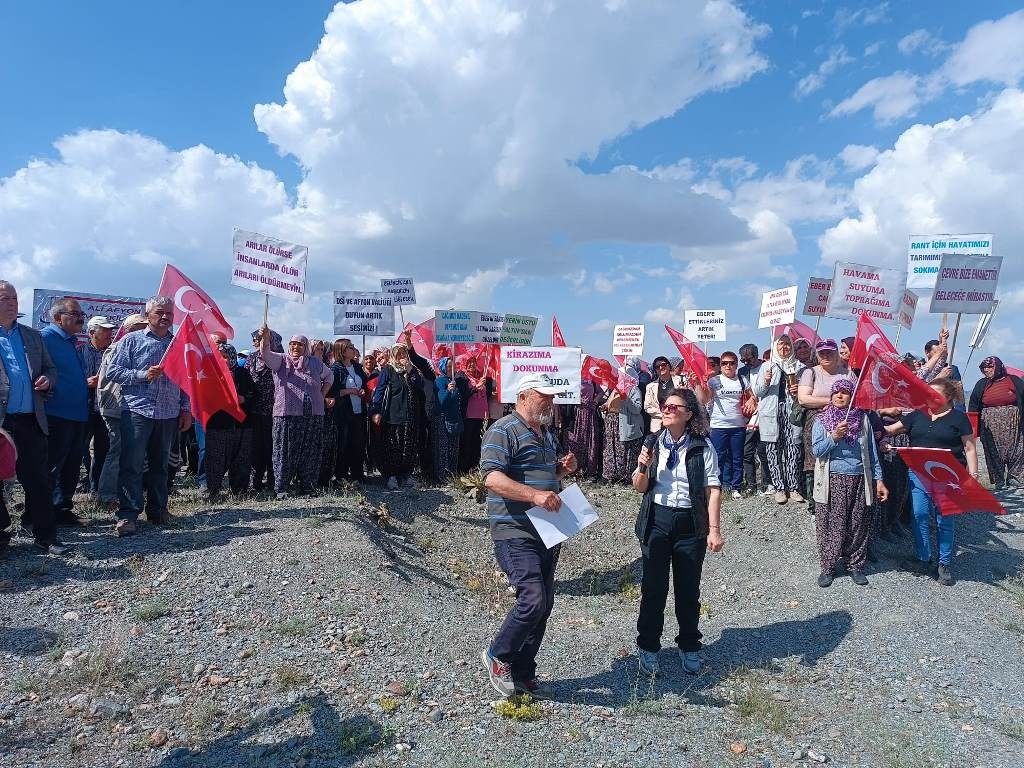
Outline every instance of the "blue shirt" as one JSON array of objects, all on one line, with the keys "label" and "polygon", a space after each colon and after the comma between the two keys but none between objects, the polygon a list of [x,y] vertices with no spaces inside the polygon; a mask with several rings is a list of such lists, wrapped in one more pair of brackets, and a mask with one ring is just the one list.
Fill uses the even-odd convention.
[{"label": "blue shirt", "polygon": [[87,386],[83,361],[77,346],[77,338],[65,332],[59,325],[51,324],[41,331],[41,335],[53,362],[57,369],[57,381],[52,396],[45,402],[45,410],[48,416],[81,422],[88,421],[88,403],[89,391]]},{"label": "blue shirt", "polygon": [[[85,374],[87,378],[98,375],[104,352],[95,348],[89,340],[82,349],[82,353],[84,364]],[[96,412],[96,390],[91,387],[88,391],[88,404],[90,412]]]},{"label": "blue shirt", "polygon": [[34,413],[33,388],[23,341],[18,324],[16,322],[10,331],[0,325],[0,359],[7,373],[10,383],[10,389],[6,413]]},{"label": "blue shirt", "polygon": [[109,379],[120,385],[124,409],[148,418],[157,419],[177,418],[181,413],[190,411],[189,399],[176,384],[163,375],[150,382],[146,381],[147,369],[160,364],[173,338],[170,332],[160,338],[149,328],[126,334],[118,343],[113,352],[106,375]]},{"label": "blue shirt", "polygon": [[[827,455],[830,459],[829,470],[830,474],[851,475],[862,475],[864,470],[860,439],[852,443],[845,438],[836,443],[820,422],[816,420],[812,429],[812,451],[816,457],[823,458]],[[867,430],[867,437],[872,468],[873,478],[878,481],[882,476],[877,447],[869,422],[865,422],[860,429]]]}]

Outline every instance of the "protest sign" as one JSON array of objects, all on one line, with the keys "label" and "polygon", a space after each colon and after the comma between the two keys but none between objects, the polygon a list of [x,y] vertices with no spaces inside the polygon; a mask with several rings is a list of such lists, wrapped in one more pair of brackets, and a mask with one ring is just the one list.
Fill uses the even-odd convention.
[{"label": "protest sign", "polygon": [[496,344],[500,342],[504,320],[504,315],[495,313],[471,312],[472,317],[471,322],[478,337],[476,342],[487,344]]},{"label": "protest sign", "polygon": [[231,283],[247,289],[262,292],[292,301],[303,301],[304,296],[306,265],[308,253],[308,247],[235,228],[233,239],[233,262]]},{"label": "protest sign", "polygon": [[500,344],[523,345],[528,345],[532,344],[534,334],[539,321],[537,317],[512,314],[505,314],[499,341]]},{"label": "protest sign", "polygon": [[911,236],[909,240],[908,253],[907,280],[906,287],[914,290],[921,294],[933,291],[939,272],[941,259],[947,255],[961,255],[983,257],[991,256],[993,235],[989,234],[942,234]]},{"label": "protest sign", "polygon": [[899,315],[899,319],[900,325],[908,330],[912,328],[918,302],[918,296],[912,291],[907,288],[904,293]]},{"label": "protest sign", "polygon": [[824,315],[826,311],[832,284],[831,278],[810,277],[809,279],[805,297],[805,303],[803,311],[804,315],[820,317]]},{"label": "protest sign", "polygon": [[644,343],[645,325],[615,325],[613,331],[613,356],[642,356]]},{"label": "protest sign", "polygon": [[391,278],[389,279],[381,279],[381,292],[393,295],[393,306],[411,305],[416,303],[414,284],[412,278]]},{"label": "protest sign", "polygon": [[495,344],[500,343],[504,316],[500,314],[461,310],[437,310],[435,314],[435,342],[448,344],[457,343],[478,343]]},{"label": "protest sign", "polygon": [[582,364],[582,350],[578,347],[541,347],[503,346],[501,350],[500,362],[501,398],[502,403],[515,403],[517,399],[516,391],[519,383],[525,376],[540,374],[547,377],[551,385],[562,388],[554,402],[558,404],[580,404]]},{"label": "protest sign", "polygon": [[145,298],[74,292],[48,289],[34,289],[33,296],[32,326],[40,330],[53,322],[51,310],[51,306],[56,299],[73,299],[78,301],[85,316],[85,325],[80,336],[83,340],[87,338],[86,328],[89,320],[94,316],[104,316],[111,322],[119,327],[130,314],[145,314]]},{"label": "protest sign", "polygon": [[723,308],[719,310],[685,310],[684,315],[685,335],[691,340],[700,342],[717,341],[725,341],[727,336],[726,329],[726,312]]},{"label": "protest sign", "polygon": [[395,332],[393,298],[390,294],[376,292],[334,291],[334,331],[336,335],[355,335],[392,336]]},{"label": "protest sign", "polygon": [[929,311],[935,313],[988,314],[992,308],[1002,260],[1001,256],[980,257],[954,254],[948,254],[942,257]]},{"label": "protest sign", "polygon": [[797,300],[798,286],[794,285],[786,288],[765,292],[762,297],[758,328],[765,328],[792,323],[795,319]]},{"label": "protest sign", "polygon": [[583,529],[598,520],[598,515],[577,484],[573,483],[558,494],[562,502],[558,510],[554,513],[537,506],[531,507],[526,513],[545,546],[549,549],[580,533]]},{"label": "protest sign", "polygon": [[906,288],[906,273],[900,270],[882,269],[874,266],[843,262],[836,262],[825,316],[854,321],[860,314],[866,313],[878,323],[897,324]]}]

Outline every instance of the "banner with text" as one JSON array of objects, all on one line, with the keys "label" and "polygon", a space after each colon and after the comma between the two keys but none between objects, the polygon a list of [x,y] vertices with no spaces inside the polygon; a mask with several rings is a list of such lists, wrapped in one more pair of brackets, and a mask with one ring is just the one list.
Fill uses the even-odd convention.
[{"label": "banner with text", "polygon": [[991,312],[993,304],[1001,266],[1002,256],[979,257],[963,255],[947,255],[941,259],[939,272],[930,306],[930,312],[937,313],[985,314]]},{"label": "banner with text", "polygon": [[900,322],[900,312],[906,288],[906,273],[899,270],[883,269],[874,266],[843,262],[836,262],[825,316],[854,321],[864,312],[878,323],[896,324]]},{"label": "banner with text", "polygon": [[945,255],[961,255],[983,257],[992,256],[992,234],[941,234],[910,236],[908,250],[907,287],[923,294],[933,291],[939,274],[940,262]]},{"label": "banner with text", "polygon": [[393,336],[395,332],[395,324],[393,298],[390,294],[374,292],[334,291],[334,331],[336,335],[354,335]]},{"label": "banner with text", "polygon": [[788,324],[794,322],[797,304],[798,286],[794,285],[786,288],[766,292],[762,294],[758,328],[771,328],[775,326]]},{"label": "banner with text", "polygon": [[645,325],[615,325],[613,331],[613,356],[642,356],[645,336]]},{"label": "banner with text", "polygon": [[412,305],[416,303],[414,284],[412,278],[391,278],[387,279],[381,279],[381,292],[393,295],[393,306],[406,305]]},{"label": "banner with text", "polygon": [[904,293],[899,315],[899,319],[900,325],[908,330],[912,328],[918,302],[918,296],[912,291],[908,289],[904,291]]},{"label": "banner with text", "polygon": [[805,297],[805,303],[803,311],[803,315],[816,316],[823,316],[826,311],[832,283],[830,278],[811,277],[809,279]]},{"label": "banner with text", "polygon": [[684,320],[685,336],[692,341],[702,342],[727,340],[726,322],[726,312],[723,308],[719,310],[684,310]]},{"label": "banner with text", "polygon": [[506,346],[501,348],[500,366],[501,398],[502,403],[515,403],[517,399],[516,391],[520,381],[526,376],[539,374],[546,377],[551,385],[563,389],[555,397],[555,404],[580,404],[582,364],[582,350],[578,347],[538,347]]},{"label": "banner with text", "polygon": [[235,228],[233,238],[233,262],[231,283],[247,289],[262,292],[293,301],[303,302],[308,247]]},{"label": "banner with text", "polygon": [[[52,322],[51,306],[56,299],[76,299],[85,315],[85,325],[94,316],[102,316],[118,326],[122,324],[125,318],[132,314],[145,314],[146,299],[142,298],[99,294],[83,293],[46,289],[34,289],[33,297],[32,327],[41,330]],[[79,335],[84,341],[88,336],[83,325],[83,332]]]},{"label": "banner with text", "polygon": [[437,310],[435,314],[435,342],[448,344],[455,343],[482,343],[493,344],[500,343],[504,318],[502,314],[460,310]]},{"label": "banner with text", "polygon": [[532,344],[534,334],[539,321],[537,317],[505,313],[499,342],[500,344],[523,345],[528,345]]}]

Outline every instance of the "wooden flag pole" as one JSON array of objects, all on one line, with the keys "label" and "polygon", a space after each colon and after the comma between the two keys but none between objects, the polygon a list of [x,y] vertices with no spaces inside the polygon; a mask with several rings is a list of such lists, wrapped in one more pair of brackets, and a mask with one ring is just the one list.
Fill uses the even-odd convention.
[{"label": "wooden flag pole", "polygon": [[265,292],[264,297],[265,295],[264,309],[263,326],[268,328],[269,306],[269,292]]},{"label": "wooden flag pole", "polygon": [[952,337],[952,341],[949,350],[949,355],[947,365],[952,366],[953,364],[956,343],[962,317],[962,313],[957,313],[956,320]]}]

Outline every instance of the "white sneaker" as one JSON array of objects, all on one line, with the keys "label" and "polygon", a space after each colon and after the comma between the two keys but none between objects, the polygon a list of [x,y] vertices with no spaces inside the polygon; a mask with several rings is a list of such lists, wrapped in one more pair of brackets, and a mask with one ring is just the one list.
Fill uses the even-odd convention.
[{"label": "white sneaker", "polygon": [[768,485],[765,491],[760,494],[763,496],[772,496],[777,492],[773,485]]},{"label": "white sneaker", "polygon": [[397,479],[393,476],[390,476],[387,481],[387,490],[397,490],[399,488]]},{"label": "white sneaker", "polygon": [[743,498],[741,493],[737,490],[733,490],[731,494],[731,498],[735,500],[740,500]]}]

